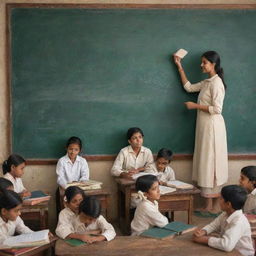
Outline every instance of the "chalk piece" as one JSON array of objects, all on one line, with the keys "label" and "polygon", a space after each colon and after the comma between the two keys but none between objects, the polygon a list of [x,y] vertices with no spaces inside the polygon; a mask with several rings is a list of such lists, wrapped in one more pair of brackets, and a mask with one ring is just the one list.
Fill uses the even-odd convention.
[{"label": "chalk piece", "polygon": [[183,49],[179,49],[174,55],[180,57],[181,59],[185,57],[186,56],[188,52],[187,51]]}]

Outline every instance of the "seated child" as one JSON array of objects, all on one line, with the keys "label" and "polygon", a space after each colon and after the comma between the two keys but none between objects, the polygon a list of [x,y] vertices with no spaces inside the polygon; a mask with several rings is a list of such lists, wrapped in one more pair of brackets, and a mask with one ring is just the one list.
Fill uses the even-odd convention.
[{"label": "seated child", "polygon": [[8,159],[5,161],[4,162],[2,166],[4,175],[3,177],[6,179],[10,180],[12,182],[14,189],[14,191],[20,195],[22,197],[26,197],[31,195],[31,194],[23,185],[22,179],[21,178],[24,173],[25,163],[25,161],[21,156],[13,154],[14,155],[10,155]]},{"label": "seated child", "polygon": [[2,190],[0,193],[0,247],[7,238],[14,235],[16,233],[21,234],[34,232],[26,226],[25,227],[23,220],[18,216],[22,213],[20,212],[22,205],[22,200],[20,196],[15,192],[10,190]]},{"label": "seated child", "polygon": [[166,186],[168,181],[175,180],[175,174],[173,170],[169,165],[172,157],[172,151],[164,148],[163,148],[159,150],[155,163],[151,164],[147,167],[145,172],[151,173],[157,176],[159,181],[160,185],[164,185]]},{"label": "seated child", "polygon": [[122,178],[131,178],[133,174],[144,171],[147,166],[153,162],[153,156],[151,150],[147,148],[142,146],[143,144],[143,139],[144,135],[142,129],[135,127],[128,129],[127,134],[127,138],[130,145],[122,149],[119,153],[115,161],[111,170],[111,174],[114,176],[119,176]]},{"label": "seated child", "polygon": [[101,206],[99,200],[92,196],[91,197],[87,197],[80,203],[79,210],[79,214],[72,222],[72,232],[65,238],[72,238],[81,240],[88,243],[92,243],[106,240],[109,241],[113,239],[116,235],[115,231],[112,225],[106,221],[106,220],[101,214],[100,216],[101,210]]},{"label": "seated child", "polygon": [[73,228],[72,224],[73,220],[77,217],[79,210],[79,206],[85,197],[84,192],[83,190],[76,186],[70,186],[72,187],[68,187],[65,191],[65,202],[66,208],[65,208],[59,213],[58,224],[56,230],[56,234],[63,239],[64,239],[70,234],[73,232]]},{"label": "seated child", "polygon": [[[229,185],[222,188],[221,193],[220,202],[220,206],[223,213],[216,218],[213,222],[206,226],[202,229],[198,229],[194,232],[194,236],[193,240],[198,243],[207,244],[211,247],[222,250],[228,252],[234,249],[238,250],[242,255],[247,256],[253,256],[255,252],[254,251],[251,235],[251,231],[249,223],[247,219],[242,212],[242,208],[246,200],[246,193],[245,189],[239,186],[235,185]],[[208,235],[213,232],[217,232],[221,235],[218,237],[210,236]]]},{"label": "seated child", "polygon": [[67,154],[61,158],[59,160],[57,164],[56,170],[57,176],[57,182],[64,190],[68,182],[69,183],[70,183],[74,181],[84,181],[89,180],[89,170],[87,162],[84,158],[77,155],[81,152],[82,146],[82,141],[77,137],[72,137],[68,139],[66,146]]},{"label": "seated child", "polygon": [[14,191],[13,183],[9,180],[2,177],[0,177],[0,190],[10,190]]},{"label": "seated child", "polygon": [[146,230],[154,226],[162,227],[168,224],[168,218],[163,215],[159,212],[158,206],[158,202],[155,200],[159,200],[160,196],[159,183],[156,176],[148,174],[150,175],[146,175],[139,177],[136,181],[136,189],[138,193],[142,198],[135,211],[134,218],[131,223],[131,227],[132,235],[139,235]]},{"label": "seated child", "polygon": [[249,194],[243,208],[245,214],[256,214],[256,166],[248,166],[243,168],[242,168],[239,181],[240,185],[241,186],[246,189]]}]

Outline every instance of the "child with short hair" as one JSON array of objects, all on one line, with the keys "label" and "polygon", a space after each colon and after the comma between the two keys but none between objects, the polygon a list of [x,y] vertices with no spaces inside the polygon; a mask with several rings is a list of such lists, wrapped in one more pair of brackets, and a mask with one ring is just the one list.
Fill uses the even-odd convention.
[{"label": "child with short hair", "polygon": [[249,194],[247,195],[247,199],[243,207],[244,213],[249,214],[256,214],[256,166],[247,166],[243,168],[242,168],[240,176],[239,182],[242,187],[246,189]]},{"label": "child with short hair", "polygon": [[59,160],[57,164],[56,170],[57,176],[57,182],[64,190],[68,182],[69,183],[70,183],[74,181],[84,181],[89,180],[89,168],[87,162],[84,158],[79,156],[80,151],[81,153],[82,147],[82,142],[80,138],[74,136],[69,138],[66,144],[66,146],[67,154],[61,158]]},{"label": "child with short hair", "polygon": [[128,129],[127,134],[127,140],[130,145],[122,149],[119,153],[115,161],[111,170],[111,174],[114,176],[119,176],[122,178],[130,178],[136,173],[144,171],[149,164],[153,163],[153,156],[151,150],[143,146],[143,139],[144,135],[142,130],[137,127],[133,127]]},{"label": "child with short hair", "polygon": [[157,176],[160,184],[166,186],[168,181],[175,180],[175,174],[173,170],[169,165],[173,154],[171,150],[164,148],[163,148],[158,151],[158,152],[156,160],[153,164],[151,164],[147,167],[145,172],[151,173]]},{"label": "child with short hair", "polygon": [[19,155],[13,154],[9,156],[7,160],[5,160],[2,166],[4,175],[3,177],[11,181],[13,185],[14,189],[14,191],[20,195],[22,197],[26,197],[31,196],[31,194],[24,186],[21,178],[24,173],[24,169],[26,164],[25,159]]},{"label": "child with short hair", "polygon": [[[194,232],[194,236],[193,240],[198,243],[207,244],[211,247],[222,250],[228,252],[234,249],[238,250],[242,255],[247,256],[253,256],[255,252],[253,246],[251,235],[251,231],[249,223],[247,219],[242,212],[242,208],[246,200],[247,193],[244,188],[236,185],[229,185],[222,188],[221,192],[220,203],[221,210],[225,212],[220,215],[212,222],[206,226],[202,229],[198,229]],[[218,232],[220,235],[220,237],[209,236],[209,234],[213,232]]]},{"label": "child with short hair", "polygon": [[66,238],[71,238],[78,239],[85,242],[90,243],[98,242],[106,240],[109,241],[113,239],[116,235],[115,231],[112,225],[106,221],[106,219],[101,215],[101,206],[99,200],[92,196],[86,198],[80,203],[79,210],[79,215],[74,219],[72,223],[73,229],[73,233],[69,234]]},{"label": "child with short hair", "polygon": [[0,177],[0,190],[10,190],[14,191],[14,187],[12,182],[9,180],[2,177]]},{"label": "child with short hair", "polygon": [[139,235],[146,230],[154,226],[163,227],[168,224],[168,218],[163,215],[159,212],[158,204],[157,200],[160,200],[160,195],[159,184],[157,176],[148,174],[150,175],[146,175],[139,177],[136,181],[136,189],[142,200],[141,200],[136,209],[135,213],[134,218],[131,223],[131,227],[132,235]]},{"label": "child with short hair", "polygon": [[21,234],[34,232],[31,229],[26,226],[25,225],[23,221],[19,216],[21,214],[22,200],[20,196],[15,192],[10,190],[4,190],[0,191],[0,247],[7,238],[14,235],[16,233]]},{"label": "child with short hair", "polygon": [[77,217],[79,210],[79,206],[85,197],[84,192],[83,190],[76,186],[70,186],[72,187],[68,187],[65,191],[65,201],[66,208],[63,209],[59,214],[58,224],[56,229],[56,233],[60,238],[64,239],[69,235],[74,232],[72,224],[73,220]]}]

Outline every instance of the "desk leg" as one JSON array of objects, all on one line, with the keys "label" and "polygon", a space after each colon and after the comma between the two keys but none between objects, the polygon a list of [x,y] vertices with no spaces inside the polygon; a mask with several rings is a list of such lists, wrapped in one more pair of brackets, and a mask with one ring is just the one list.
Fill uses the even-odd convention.
[{"label": "desk leg", "polygon": [[193,197],[194,196],[190,195],[189,205],[188,216],[188,224],[191,224],[192,222],[193,207]]}]

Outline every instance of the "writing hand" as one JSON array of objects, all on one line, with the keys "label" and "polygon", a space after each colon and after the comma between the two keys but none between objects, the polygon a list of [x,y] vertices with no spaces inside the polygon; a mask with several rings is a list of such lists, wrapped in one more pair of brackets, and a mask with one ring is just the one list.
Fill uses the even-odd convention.
[{"label": "writing hand", "polygon": [[194,232],[193,234],[195,237],[199,237],[204,236],[206,235],[206,231],[202,229],[197,228]]}]

